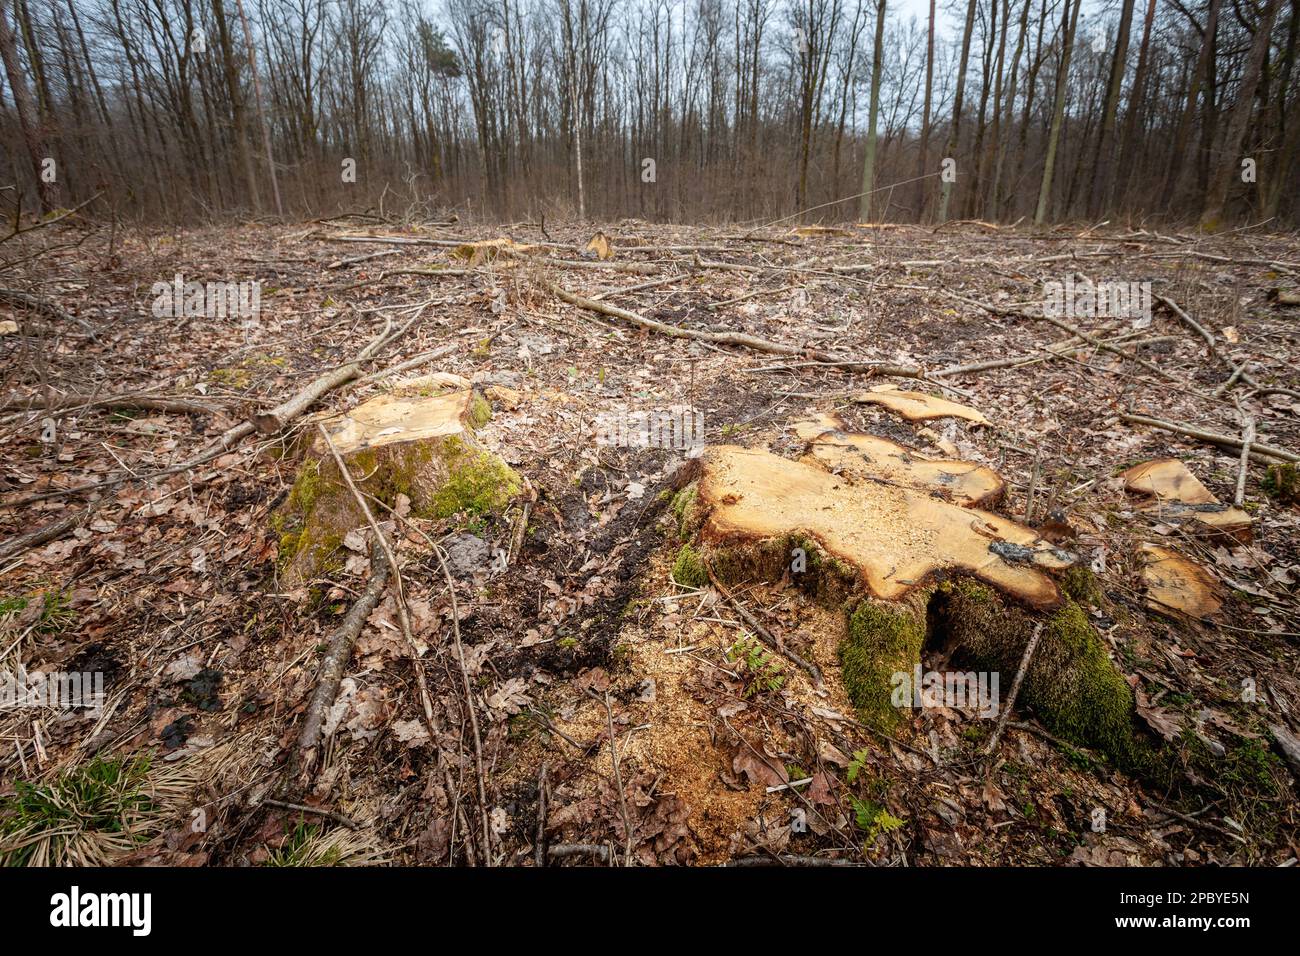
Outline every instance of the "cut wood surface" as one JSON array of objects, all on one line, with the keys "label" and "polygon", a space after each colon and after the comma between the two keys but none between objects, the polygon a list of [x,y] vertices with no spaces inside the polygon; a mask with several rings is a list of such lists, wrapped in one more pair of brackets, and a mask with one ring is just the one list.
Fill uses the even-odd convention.
[{"label": "cut wood surface", "polygon": [[1187,521],[1208,531],[1227,534],[1237,538],[1249,538],[1253,519],[1247,512],[1235,506],[1222,504],[1181,461],[1174,459],[1157,459],[1134,466],[1123,473],[1126,490],[1153,498],[1146,510],[1159,515],[1163,519],[1179,522]]},{"label": "cut wood surface", "polygon": [[964,507],[989,507],[996,503],[1005,493],[1005,483],[991,468],[975,463],[951,459],[934,459],[892,441],[869,434],[844,431],[835,419],[823,415],[818,421],[798,424],[795,432],[809,441],[807,457],[830,471],[883,481],[903,487],[934,494]]},{"label": "cut wood surface", "polygon": [[961,418],[977,424],[987,424],[988,420],[982,413],[972,407],[920,392],[899,390],[889,386],[882,386],[862,394],[856,399],[859,403],[878,404],[895,412],[908,421],[918,421],[948,417]]},{"label": "cut wood surface", "polygon": [[378,447],[394,443],[461,434],[468,430],[472,396],[470,390],[461,390],[442,395],[427,397],[386,394],[366,402],[342,416],[331,418],[325,425],[333,442],[342,454],[347,455],[360,449]]},{"label": "cut wood surface", "polygon": [[1213,577],[1200,566],[1172,549],[1145,543],[1139,547],[1138,554],[1143,564],[1142,577],[1149,605],[1152,609],[1165,613],[1181,614],[1199,620],[1210,619],[1219,613],[1222,603],[1218,595],[1218,586]]},{"label": "cut wood surface", "polygon": [[787,460],[763,450],[718,445],[705,451],[697,500],[707,515],[702,536],[714,544],[743,543],[807,534],[815,538],[828,553],[856,569],[875,597],[897,599],[943,570],[962,570],[1036,607],[1052,607],[1060,602],[1060,591],[1044,569],[1063,569],[1073,564],[1073,557],[1040,538],[1033,530],[991,513],[964,508],[916,490],[879,480],[857,482],[812,464]]}]

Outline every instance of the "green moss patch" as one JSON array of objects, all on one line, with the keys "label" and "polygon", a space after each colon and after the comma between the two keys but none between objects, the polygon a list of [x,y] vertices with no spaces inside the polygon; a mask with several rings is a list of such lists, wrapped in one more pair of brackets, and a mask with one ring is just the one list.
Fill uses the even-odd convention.
[{"label": "green moss patch", "polygon": [[1300,467],[1291,463],[1279,463],[1270,465],[1261,481],[1261,486],[1265,493],[1283,505],[1294,505],[1300,503]]},{"label": "green moss patch", "polygon": [[671,576],[676,583],[685,587],[702,588],[709,584],[708,574],[696,550],[689,544],[682,547],[672,569]]},{"label": "green moss patch", "polygon": [[917,594],[897,604],[885,604],[868,598],[860,601],[849,615],[846,635],[839,648],[843,682],[850,699],[857,708],[863,722],[882,730],[893,731],[910,716],[910,709],[894,707],[892,699],[895,673],[911,674],[919,662],[926,635],[925,594]]},{"label": "green moss patch", "polygon": [[[1082,608],[1068,597],[1064,605],[1043,620],[1043,632],[1019,695],[1019,704],[1028,704],[1052,733],[1079,745],[1095,748],[1111,757],[1122,769],[1138,772],[1151,766],[1150,746],[1136,734],[1133,695],[1128,684],[1108,656]],[[938,608],[938,623],[954,637],[961,654],[980,668],[1001,673],[1000,685],[1009,689],[1037,619],[1021,609],[1006,605],[997,594],[980,585],[964,582],[946,587]]]},{"label": "green moss patch", "polygon": [[[410,500],[412,515],[439,520],[459,516],[475,521],[501,512],[522,488],[522,480],[500,458],[459,435],[390,444],[358,450],[346,458],[353,481],[370,502],[371,511],[382,521],[387,508],[395,508],[401,496]],[[290,579],[304,580],[334,569],[341,561],[340,547],[347,532],[365,525],[365,517],[332,458],[309,451],[280,512],[272,519],[273,528],[280,537],[280,565]]]}]

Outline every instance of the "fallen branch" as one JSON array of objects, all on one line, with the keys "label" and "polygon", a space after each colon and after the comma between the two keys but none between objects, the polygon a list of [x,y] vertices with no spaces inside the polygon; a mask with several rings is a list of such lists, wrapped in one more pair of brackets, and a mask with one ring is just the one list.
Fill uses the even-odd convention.
[{"label": "fallen branch", "polygon": [[[131,480],[153,480],[189,471],[226,453],[238,443],[258,430],[251,419],[231,427],[199,454],[181,463],[149,473],[139,474],[125,472],[111,478],[33,494],[1,502],[0,507],[19,507],[47,499],[81,494],[114,488]],[[384,331],[354,360],[332,373],[317,379],[305,389],[267,414],[280,422],[280,431],[330,389],[321,387],[323,382],[329,382],[332,389],[349,381],[359,373],[359,363],[372,355],[390,341],[391,320],[386,320]],[[351,368],[351,373],[344,377],[338,377],[336,373]]]},{"label": "fallen branch", "polygon": [[535,866],[542,867],[546,865],[547,776],[548,766],[547,762],[543,761],[540,768],[538,784],[538,799],[537,822],[534,849],[535,856],[534,860]]},{"label": "fallen branch", "polygon": [[317,686],[309,703],[292,765],[291,776],[305,790],[305,780],[315,763],[325,716],[335,701],[344,672],[350,659],[353,645],[367,619],[378,604],[388,580],[389,570],[382,546],[376,541],[371,550],[371,574],[366,588],[340,624],[325,642],[325,653],[320,667]]},{"label": "fallen branch", "polygon": [[1211,355],[1225,364],[1233,371],[1230,378],[1215,390],[1214,395],[1221,395],[1239,379],[1252,386],[1259,386],[1245,371],[1247,362],[1238,366],[1231,357],[1219,349],[1213,333],[1194,319],[1171,299],[1155,293],[1152,297],[1164,305],[1204,340]]},{"label": "fallen branch", "polygon": [[390,320],[385,323],[385,329],[351,361],[319,377],[288,400],[269,410],[254,415],[251,420],[253,427],[262,435],[274,435],[282,431],[290,421],[298,417],[325,394],[359,376],[361,371],[360,365],[370,358],[386,343],[391,324]]},{"label": "fallen branch", "polygon": [[7,288],[0,288],[0,300],[8,303],[62,322],[80,324],[92,340],[96,338],[95,329],[85,320],[71,315],[50,300]]},{"label": "fallen branch", "polygon": [[734,858],[726,863],[726,867],[780,867],[784,866],[797,867],[862,867],[866,865],[862,862],[836,858],[789,854],[778,854],[771,856],[756,855]]},{"label": "fallen branch", "polygon": [[451,605],[454,643],[465,703],[469,716],[475,753],[478,800],[482,820],[484,849],[487,867],[492,867],[494,863],[491,852],[490,835],[481,737],[459,629],[459,615],[454,582],[441,550],[435,542],[432,547],[446,581]]},{"label": "fallen branch", "polygon": [[[1193,426],[1131,413],[1121,413],[1120,418],[1127,423],[1144,425],[1228,448],[1239,449],[1244,445],[1242,439],[1233,436],[1215,432]],[[1272,459],[1295,463],[1300,461],[1300,455],[1275,446],[1255,441],[1250,448],[1250,454],[1258,460]]]},{"label": "fallen branch", "polygon": [[860,372],[870,375],[885,375],[903,377],[924,378],[924,370],[911,366],[902,366],[856,360],[846,362],[832,353],[775,342],[739,332],[713,332],[687,329],[667,324],[609,304],[577,295],[551,283],[545,283],[546,288],[564,301],[587,310],[604,314],[670,337],[694,339],[720,345],[732,345],[772,354],[806,357],[822,362],[831,363],[844,370]]},{"label": "fallen branch", "polygon": [[263,798],[261,803],[267,805],[295,811],[302,813],[308,813],[323,816],[354,830],[360,829],[360,825],[350,818],[342,814],[325,808],[267,798]]},{"label": "fallen branch", "polygon": [[61,537],[84,522],[98,509],[96,505],[76,512],[28,533],[0,543],[0,562],[24,553],[33,548]]},{"label": "fallen branch", "polygon": [[608,864],[610,852],[608,847],[596,844],[558,844],[548,848],[546,856],[550,859],[560,859],[579,856],[590,856],[594,857]]},{"label": "fallen branch", "polygon": [[1234,505],[1239,508],[1243,505],[1245,493],[1245,487],[1249,466],[1251,448],[1254,442],[1256,427],[1256,422],[1254,416],[1246,416],[1246,421],[1243,431],[1242,445],[1234,501]]},{"label": "fallen branch", "polygon": [[408,615],[402,577],[395,555],[362,494],[356,484],[347,465],[324,426],[318,422],[317,428],[340,473],[344,482],[361,511],[384,554],[394,581],[397,599],[396,603],[400,625],[410,653],[416,676],[427,727],[431,740],[436,738],[436,730],[431,702],[429,697],[422,658],[415,643]]},{"label": "fallen branch", "polygon": [[1022,683],[1031,663],[1032,658],[1040,639],[1043,626],[1041,620],[1035,626],[1024,652],[1004,707],[985,750],[986,756],[992,755],[995,751],[1011,714]]},{"label": "fallen branch", "polygon": [[1162,379],[1186,387],[1185,379],[1168,372],[1151,362],[1134,355],[1114,344],[1097,338],[1091,334],[1063,320],[1047,314],[1036,315],[1017,309],[1001,308],[992,304],[964,296],[941,287],[939,290],[950,297],[981,309],[993,315],[1015,317],[1046,321],[1080,339],[1096,348],[1108,351],[1136,364]]},{"label": "fallen branch", "polygon": [[0,412],[65,412],[70,409],[112,407],[191,414],[213,414],[218,410],[214,406],[184,398],[145,394],[122,394],[98,398],[90,396],[72,395],[53,397],[31,396],[25,399],[14,399],[0,405]]},{"label": "fallen branch", "polygon": [[[1069,358],[1095,348],[1087,343],[1067,342],[1061,344],[1044,346],[1043,351],[1050,354],[1022,355],[945,368],[931,373],[935,377],[953,376],[1009,367],[1016,367],[1048,361],[1054,358]],[[1123,341],[1119,339],[1111,340],[1113,344],[1137,347],[1175,341],[1175,336],[1153,336],[1144,338]]]}]

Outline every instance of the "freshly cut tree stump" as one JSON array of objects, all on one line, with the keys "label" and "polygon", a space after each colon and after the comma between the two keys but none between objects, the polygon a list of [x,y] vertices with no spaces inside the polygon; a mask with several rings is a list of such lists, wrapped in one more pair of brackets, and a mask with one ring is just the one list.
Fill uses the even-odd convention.
[{"label": "freshly cut tree stump", "polygon": [[895,412],[908,421],[920,421],[948,417],[962,418],[976,424],[988,424],[987,418],[980,412],[972,407],[920,392],[898,390],[889,386],[879,386],[859,396],[854,400],[860,403],[881,405]]},{"label": "freshly cut tree stump", "polygon": [[877,479],[903,487],[935,494],[963,507],[986,508],[995,505],[1005,494],[1005,483],[992,469],[974,463],[950,459],[934,459],[886,439],[863,433],[846,432],[839,421],[830,416],[822,416],[818,421],[796,426],[796,434],[809,441],[807,460],[813,460],[832,472]]},{"label": "freshly cut tree stump", "polygon": [[[462,513],[478,517],[500,512],[521,489],[520,479],[499,457],[482,447],[473,434],[492,414],[486,400],[468,388],[439,393],[446,380],[433,376],[407,383],[398,391],[368,401],[345,415],[321,420],[362,494],[370,495],[389,508],[398,508],[400,495],[409,500],[411,513],[418,517],[443,518]],[[275,520],[280,536],[281,575],[289,585],[305,582],[332,568],[341,559],[340,546],[348,532],[367,524],[323,439],[313,428],[314,439],[306,450],[294,484]],[[371,504],[377,518],[383,521],[386,510]]]},{"label": "freshly cut tree stump", "polygon": [[[1031,529],[992,513],[963,507],[904,484],[893,484],[885,470],[857,484],[847,474],[835,475],[807,461],[791,461],[762,450],[721,445],[705,450],[696,503],[708,513],[700,534],[707,543],[735,548],[754,542],[798,535],[812,537],[828,555],[855,569],[874,596],[893,601],[944,571],[963,571],[996,586],[1028,604],[1046,609],[1059,605],[1061,597],[1055,582],[1042,569],[1065,569],[1075,558],[1042,539]],[[916,480],[914,471],[905,477]]]},{"label": "freshly cut tree stump", "polygon": [[1152,544],[1143,544],[1137,552],[1143,564],[1142,572],[1149,608],[1166,614],[1181,615],[1198,620],[1212,620],[1221,609],[1218,585],[1212,576],[1199,565],[1175,551]]},{"label": "freshly cut tree stump", "polygon": [[839,430],[835,419],[824,417],[794,428],[810,444],[803,460],[793,461],[763,450],[720,445],[704,449],[694,480],[672,501],[684,544],[672,573],[677,582],[703,588],[710,572],[728,583],[789,580],[821,603],[844,609],[846,626],[839,652],[841,681],[864,722],[892,732],[911,718],[911,698],[899,703],[897,687],[917,671],[926,648],[959,664],[996,672],[1005,693],[1036,624],[1044,624],[1036,662],[1029,671],[1021,695],[1050,729],[1079,744],[1101,748],[1124,766],[1136,766],[1132,694],[1080,604],[1098,598],[1088,572],[1074,567],[1075,556],[1040,538],[1034,530],[974,505],[994,501],[1003,484],[994,471],[966,462],[928,460],[890,441]]},{"label": "freshly cut tree stump", "polygon": [[1134,466],[1123,473],[1127,491],[1155,499],[1143,510],[1175,523],[1188,523],[1204,533],[1221,534],[1245,541],[1251,537],[1253,520],[1247,512],[1232,505],[1222,504],[1195,476],[1182,462],[1175,459],[1158,459]]}]

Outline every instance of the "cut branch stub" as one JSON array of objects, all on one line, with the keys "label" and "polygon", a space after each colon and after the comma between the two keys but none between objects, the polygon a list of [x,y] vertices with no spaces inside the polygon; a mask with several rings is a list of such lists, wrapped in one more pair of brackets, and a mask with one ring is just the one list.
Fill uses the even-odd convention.
[{"label": "cut branch stub", "polygon": [[933,459],[886,439],[863,433],[845,432],[835,418],[823,415],[817,422],[796,426],[796,434],[810,442],[805,460],[816,462],[829,471],[885,482],[918,491],[936,494],[964,508],[991,507],[1001,499],[1005,491],[1005,483],[993,470],[975,463],[950,459]]},{"label": "cut branch stub", "polygon": [[1186,522],[1205,533],[1227,535],[1240,540],[1250,540],[1253,518],[1247,512],[1232,505],[1222,504],[1195,476],[1182,462],[1175,459],[1158,459],[1134,466],[1123,473],[1126,489],[1133,493],[1150,497],[1154,499],[1144,510],[1165,520],[1179,523]]},{"label": "cut branch stub", "polygon": [[790,461],[763,450],[718,445],[705,451],[695,504],[703,517],[702,539],[714,547],[808,536],[832,557],[853,568],[874,596],[894,601],[944,570],[964,571],[1033,606],[1047,608],[1060,604],[1060,590],[1044,569],[1063,569],[1073,564],[1074,557],[1041,539],[1034,531],[998,515],[956,505],[916,488],[892,484],[884,473],[855,482],[849,474],[834,475],[812,463]]},{"label": "cut branch stub", "polygon": [[987,418],[975,408],[921,392],[899,390],[888,386],[881,386],[860,395],[855,399],[858,403],[877,404],[887,408],[909,421],[920,421],[948,417],[961,418],[976,424],[988,424]]},{"label": "cut branch stub", "polygon": [[1141,573],[1150,608],[1166,614],[1183,615],[1196,620],[1214,619],[1221,607],[1218,584],[1204,568],[1173,550],[1150,544],[1139,546],[1138,553],[1143,565]]},{"label": "cut branch stub", "polygon": [[[521,489],[520,479],[500,458],[483,447],[472,431],[490,417],[490,408],[482,397],[468,389],[433,395],[409,394],[420,390],[418,382],[406,385],[407,393],[385,394],[323,423],[361,492],[389,508],[398,509],[404,496],[416,517],[443,518],[462,513],[478,516],[499,513]],[[307,581],[337,563],[340,546],[348,532],[367,524],[322,438],[318,436],[308,449],[286,502],[274,520],[281,537],[280,552],[284,578],[291,584]],[[384,507],[372,507],[380,521],[388,514]],[[437,383],[430,379],[424,390],[436,389]]]}]

